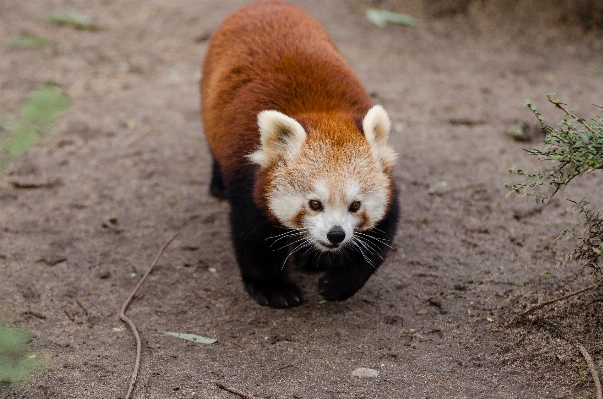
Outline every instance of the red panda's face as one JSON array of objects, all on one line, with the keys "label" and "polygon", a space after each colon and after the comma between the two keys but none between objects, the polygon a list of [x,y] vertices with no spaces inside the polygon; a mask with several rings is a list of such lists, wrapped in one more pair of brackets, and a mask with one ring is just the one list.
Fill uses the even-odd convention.
[{"label": "red panda's face", "polygon": [[304,159],[303,154],[293,165],[284,168],[273,180],[268,200],[270,209],[283,225],[303,232],[303,237],[319,250],[336,250],[354,241],[356,234],[374,227],[384,217],[389,201],[389,181],[386,175],[378,169],[370,157],[356,159],[352,162],[343,164],[323,153],[318,155],[319,160],[311,156]]},{"label": "red panda's face", "polygon": [[381,107],[376,106],[368,113],[363,122],[366,138],[356,131],[351,134],[327,132],[313,132],[308,136],[302,126],[293,119],[275,111],[264,111],[258,117],[263,146],[249,157],[264,168],[269,177],[265,193],[268,209],[284,226],[301,231],[301,243],[311,245],[322,251],[336,251],[347,245],[363,246],[368,244],[362,238],[362,231],[371,229],[383,218],[389,205],[391,185],[388,173],[395,160],[393,152],[386,143],[389,126],[389,119]]}]

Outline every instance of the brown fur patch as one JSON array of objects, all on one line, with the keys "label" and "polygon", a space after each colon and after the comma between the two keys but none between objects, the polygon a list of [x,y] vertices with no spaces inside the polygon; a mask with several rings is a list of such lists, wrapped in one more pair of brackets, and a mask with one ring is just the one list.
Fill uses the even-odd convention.
[{"label": "brown fur patch", "polygon": [[365,211],[360,214],[361,222],[359,226],[358,226],[357,230],[361,231],[365,229],[368,226],[369,222],[369,218]]},{"label": "brown fur patch", "polygon": [[306,215],[306,210],[303,208],[302,208],[293,219],[293,222],[296,228],[302,228],[303,226],[303,222],[304,218]]},{"label": "brown fur patch", "polygon": [[[211,149],[220,164],[227,183],[237,173],[249,171],[252,165],[246,156],[258,148],[259,138],[256,118],[258,113],[264,110],[277,110],[300,121],[305,128],[317,136],[329,131],[332,137],[312,138],[316,141],[329,140],[337,147],[343,137],[334,133],[340,129],[349,137],[360,139],[362,135],[356,126],[356,120],[363,117],[371,106],[370,98],[358,79],[344,60],[324,29],[316,20],[296,6],[272,1],[247,6],[229,16],[211,38],[203,69],[201,88],[204,130]],[[316,116],[327,117],[321,121]]]}]

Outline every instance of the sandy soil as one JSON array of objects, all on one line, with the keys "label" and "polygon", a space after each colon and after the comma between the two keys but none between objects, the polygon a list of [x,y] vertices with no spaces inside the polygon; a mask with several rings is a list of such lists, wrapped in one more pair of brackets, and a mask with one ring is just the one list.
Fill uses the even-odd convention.
[{"label": "sandy soil", "polygon": [[[381,269],[356,296],[342,303],[324,303],[316,291],[319,274],[294,273],[308,299],[300,308],[280,310],[258,306],[243,289],[229,239],[226,204],[208,196],[210,161],[200,124],[198,83],[209,32],[244,1],[32,0],[0,3],[0,42],[19,33],[49,38],[54,43],[46,50],[26,50],[0,46],[0,115],[16,112],[31,91],[49,80],[57,83],[73,98],[73,105],[54,131],[0,179],[0,305],[11,324],[31,330],[34,349],[50,357],[51,367],[22,386],[0,387],[2,398],[124,398],[136,354],[133,336],[118,318],[119,308],[170,234],[180,232],[128,310],[143,336],[143,356],[135,398],[235,398],[215,385],[217,381],[263,398],[575,398],[592,397],[595,388],[589,375],[579,378],[585,361],[569,341],[583,342],[600,369],[603,365],[603,293],[599,290],[546,308],[530,321],[505,325],[524,306],[589,285],[594,277],[575,264],[553,268],[572,243],[553,240],[576,215],[565,198],[587,199],[603,210],[601,177],[592,173],[544,208],[523,199],[505,198],[508,166],[536,167],[520,147],[538,145],[513,142],[504,132],[517,119],[533,122],[533,117],[523,105],[527,98],[533,99],[552,124],[562,116],[546,103],[545,94],[552,91],[588,118],[596,113],[592,103],[603,103],[603,44],[601,32],[582,30],[544,2],[472,2],[465,14],[428,19],[414,1],[397,9],[415,14],[422,22],[419,28],[391,26],[383,30],[369,24],[362,13],[369,1],[296,1],[325,25],[349,62],[378,102],[388,110],[396,127],[390,142],[402,154],[394,173],[401,190],[401,220],[393,251]],[[40,18],[46,12],[60,11],[66,3],[91,16],[99,31],[82,31],[51,25]],[[201,345],[163,335],[165,330],[219,338],[214,345]],[[36,189],[15,189],[11,180],[59,178],[60,183]],[[350,374],[360,366],[378,370],[378,377],[360,378]]]}]

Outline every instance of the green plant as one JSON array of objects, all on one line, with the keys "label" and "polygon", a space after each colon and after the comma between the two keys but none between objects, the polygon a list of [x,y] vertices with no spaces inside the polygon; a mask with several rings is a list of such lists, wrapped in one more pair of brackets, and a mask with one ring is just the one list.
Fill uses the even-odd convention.
[{"label": "green plant", "polygon": [[[528,172],[512,168],[508,171],[524,177],[522,182],[510,185],[505,184],[512,192],[533,198],[538,202],[548,203],[555,194],[566,187],[569,182],[579,176],[597,170],[603,169],[603,113],[597,115],[590,125],[585,119],[576,116],[573,109],[568,109],[558,99],[552,100],[553,92],[547,95],[549,102],[565,113],[561,122],[555,128],[547,124],[535,106],[528,100],[525,104],[537,118],[541,126],[546,133],[544,149],[524,149],[531,155],[536,155],[542,162],[551,162],[552,166],[541,168],[532,172]],[[603,254],[603,220],[598,213],[587,208],[588,201],[583,200],[578,202],[572,201],[578,210],[578,214],[582,217],[582,226],[570,226],[560,235],[573,237],[576,241],[576,247],[566,256],[565,260],[572,259],[584,261],[584,265],[593,268],[598,274],[602,271],[598,261]]]},{"label": "green plant", "polygon": [[79,30],[96,30],[97,28],[91,23],[89,18],[85,15],[75,9],[71,7],[65,7],[62,13],[49,13],[43,16],[46,21],[47,21],[60,26],[69,26]]},{"label": "green plant", "polygon": [[71,102],[69,97],[57,86],[53,84],[46,84],[45,86],[32,92],[29,99],[21,108],[19,114],[6,117],[3,122],[0,131],[0,172],[4,169],[12,158],[22,155],[37,141],[38,137],[48,133],[54,126],[59,115],[69,107]]},{"label": "green plant", "polygon": [[10,38],[6,41],[6,45],[11,47],[29,49],[44,48],[50,45],[52,43],[48,40],[40,37],[32,36],[21,35],[19,36],[14,36]]},{"label": "green plant", "polygon": [[584,261],[584,266],[590,267],[600,274],[602,270],[598,260],[603,256],[603,220],[599,214],[585,207],[588,203],[584,201],[574,202],[582,221],[581,225],[568,227],[562,234],[562,236],[569,236],[575,238],[576,245],[569,254],[566,255],[565,260],[573,259]]},{"label": "green plant", "polygon": [[572,386],[575,388],[579,385],[583,383],[585,376],[586,365],[585,363],[581,363],[581,366],[578,372],[578,382],[577,382]]},{"label": "green plant", "polygon": [[44,363],[43,359],[28,349],[28,344],[31,340],[31,336],[26,331],[18,329],[10,329],[0,321],[0,384],[10,384],[23,381],[34,373],[42,368]]}]

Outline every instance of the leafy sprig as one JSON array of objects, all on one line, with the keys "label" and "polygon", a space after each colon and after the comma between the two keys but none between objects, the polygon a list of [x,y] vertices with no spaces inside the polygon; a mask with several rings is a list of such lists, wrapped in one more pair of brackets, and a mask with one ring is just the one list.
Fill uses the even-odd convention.
[{"label": "leafy sprig", "polygon": [[603,220],[599,213],[594,212],[586,207],[588,203],[584,201],[577,202],[569,200],[574,203],[582,219],[582,223],[577,226],[572,226],[565,230],[561,236],[569,236],[575,238],[577,244],[572,251],[567,255],[562,263],[572,259],[584,262],[584,266],[592,268],[595,272],[599,274],[603,271],[598,261],[603,254]]},{"label": "leafy sprig", "polygon": [[[547,96],[549,102],[565,113],[562,121],[554,128],[547,124],[538,109],[528,100],[525,105],[534,113],[546,135],[543,149],[524,149],[531,155],[536,155],[540,161],[553,162],[552,166],[529,172],[512,168],[508,171],[524,177],[523,182],[505,186],[513,192],[547,203],[559,191],[564,189],[570,181],[579,176],[603,168],[603,113],[597,115],[590,124],[583,118],[575,116],[574,109],[569,109],[557,99],[550,99],[555,94],[550,92]],[[576,240],[576,246],[565,258],[564,262],[571,259],[584,261],[584,265],[593,268],[597,274],[603,272],[598,262],[603,255],[603,220],[599,213],[587,208],[588,203],[584,200],[577,202],[569,200],[574,203],[582,220],[581,226],[573,226],[563,232],[560,236],[571,236]]]},{"label": "leafy sprig", "polygon": [[554,166],[539,169],[533,172],[527,172],[523,170],[510,169],[511,172],[525,177],[524,181],[506,186],[512,191],[546,203],[559,191],[564,189],[568,183],[576,177],[594,170],[603,168],[603,113],[598,115],[590,125],[582,118],[576,116],[573,109],[568,109],[558,99],[552,100],[553,92],[547,95],[549,102],[564,112],[564,117],[556,129],[547,124],[535,106],[528,100],[525,105],[534,113],[546,134],[544,141],[545,149],[524,149],[531,155],[536,155],[542,161],[554,161]]}]

